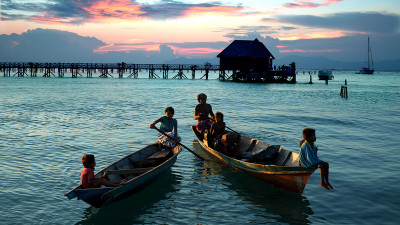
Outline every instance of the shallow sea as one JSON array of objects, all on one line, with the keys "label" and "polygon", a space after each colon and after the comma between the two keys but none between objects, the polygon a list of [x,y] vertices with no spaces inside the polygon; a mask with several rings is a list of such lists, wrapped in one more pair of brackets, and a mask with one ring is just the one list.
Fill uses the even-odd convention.
[{"label": "shallow sea", "polygon": [[[398,187],[400,179],[400,72],[377,72],[373,75],[360,75],[350,71],[333,71],[335,78],[327,84],[312,74],[314,84],[306,84],[309,80],[308,72],[298,74],[298,84],[257,84],[222,82],[215,79],[216,75],[209,80],[146,79],[146,74],[139,75],[139,79],[97,78],[86,78],[0,77],[0,224],[268,224],[396,224],[400,215],[400,192]],[[317,129],[317,142],[321,159],[330,163],[330,179],[335,191],[328,191],[320,187],[319,170],[312,175],[302,195],[288,192],[266,184],[231,168],[211,161],[203,162],[184,149],[170,172],[139,193],[102,209],[93,208],[81,201],[67,199],[64,194],[79,183],[79,176],[82,169],[81,156],[85,153],[95,154],[98,170],[128,154],[156,141],[157,132],[148,128],[150,123],[164,115],[164,107],[171,106],[175,108],[175,114],[183,144],[200,153],[199,146],[189,126],[194,125],[193,110],[197,103],[196,96],[202,92],[208,94],[208,103],[212,104],[214,111],[224,112],[226,125],[242,134],[273,144],[278,144],[287,149],[297,151],[303,127],[311,127]],[[342,98],[339,94],[346,78],[348,86],[348,98]]]}]

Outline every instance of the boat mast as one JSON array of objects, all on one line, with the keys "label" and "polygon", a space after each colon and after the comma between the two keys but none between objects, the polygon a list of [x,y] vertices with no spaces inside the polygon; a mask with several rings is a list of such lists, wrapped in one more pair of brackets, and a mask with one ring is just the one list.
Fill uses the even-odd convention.
[{"label": "boat mast", "polygon": [[368,52],[367,56],[368,60],[368,69],[370,69],[370,40],[368,36]]},{"label": "boat mast", "polygon": [[368,69],[370,69],[370,60],[371,58],[372,69],[374,68],[373,64],[372,55],[370,44],[370,39],[368,36]]}]

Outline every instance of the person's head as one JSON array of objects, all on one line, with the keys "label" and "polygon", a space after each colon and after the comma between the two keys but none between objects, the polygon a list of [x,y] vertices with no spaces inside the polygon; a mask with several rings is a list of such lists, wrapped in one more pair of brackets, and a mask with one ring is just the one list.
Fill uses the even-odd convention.
[{"label": "person's head", "polygon": [[168,107],[165,109],[165,113],[168,118],[172,118],[174,114],[174,109],[172,107]]},{"label": "person's head", "polygon": [[237,137],[237,135],[231,132],[230,132],[228,133],[227,133],[223,135],[222,134],[221,141],[224,143],[234,143],[236,141]]},{"label": "person's head", "polygon": [[198,102],[201,103],[203,103],[200,101],[204,101],[202,102],[205,103],[207,99],[207,97],[204,93],[200,93],[197,97]]},{"label": "person's head", "polygon": [[82,158],[82,163],[85,168],[94,168],[96,164],[94,155],[90,154],[84,154]]},{"label": "person's head", "polygon": [[303,131],[303,138],[308,141],[306,142],[313,143],[316,141],[316,136],[315,132],[316,133],[315,129],[309,128],[305,128]]},{"label": "person's head", "polygon": [[217,122],[223,122],[223,117],[224,117],[223,113],[222,113],[219,111],[218,110],[215,114],[215,118]]}]

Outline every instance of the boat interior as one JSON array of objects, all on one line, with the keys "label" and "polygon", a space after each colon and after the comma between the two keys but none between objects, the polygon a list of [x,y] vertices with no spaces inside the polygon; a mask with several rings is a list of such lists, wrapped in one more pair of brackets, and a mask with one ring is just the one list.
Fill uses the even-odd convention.
[{"label": "boat interior", "polygon": [[131,154],[112,164],[100,171],[96,175],[96,177],[100,177],[102,175],[106,172],[105,179],[115,182],[119,182],[124,179],[129,180],[141,175],[163,163],[173,156],[174,156],[174,150],[170,148],[166,149],[159,149],[158,144],[153,144],[142,150]]},{"label": "boat interior", "polygon": [[[241,161],[259,164],[290,167],[298,167],[299,154],[297,153],[280,148],[280,145],[270,145],[266,143],[244,136],[238,135],[236,140],[237,148],[236,153],[228,156],[236,159]],[[205,138],[200,140],[209,147],[207,140]],[[226,133],[230,133],[227,130]]]}]

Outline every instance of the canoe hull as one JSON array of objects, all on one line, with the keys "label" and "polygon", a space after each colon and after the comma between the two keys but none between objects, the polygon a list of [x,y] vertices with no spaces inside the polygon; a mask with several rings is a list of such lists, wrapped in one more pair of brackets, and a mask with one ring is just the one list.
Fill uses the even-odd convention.
[{"label": "canoe hull", "polygon": [[265,165],[254,163],[247,162],[230,157],[219,152],[207,146],[207,144],[201,140],[201,138],[196,129],[192,127],[193,130],[198,139],[199,142],[205,152],[210,155],[222,162],[242,171],[254,177],[267,183],[286,190],[297,193],[303,193],[305,187],[309,178],[316,169],[309,169],[292,165],[298,163],[298,158],[292,155],[298,155],[292,152],[285,163],[292,166]]},{"label": "canoe hull", "polygon": [[[181,146],[176,146],[172,151],[168,159],[156,166],[152,167],[147,171],[130,178],[129,178],[125,184],[115,188],[109,187],[84,189],[79,185],[64,195],[71,199],[75,197],[97,208],[100,208],[122,199],[134,194],[146,187],[167,172],[176,161],[177,159],[177,155],[182,151]],[[115,166],[115,164],[127,158],[138,160],[151,154],[147,152],[149,147],[154,152],[158,145],[155,143],[129,155],[100,170],[95,176],[97,177],[104,173],[102,171],[108,171]]]}]

